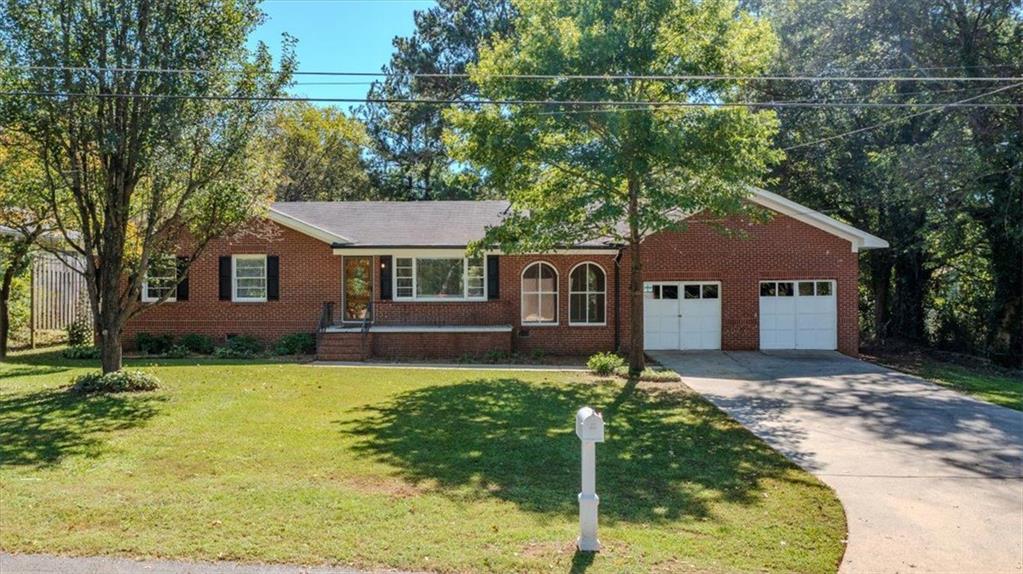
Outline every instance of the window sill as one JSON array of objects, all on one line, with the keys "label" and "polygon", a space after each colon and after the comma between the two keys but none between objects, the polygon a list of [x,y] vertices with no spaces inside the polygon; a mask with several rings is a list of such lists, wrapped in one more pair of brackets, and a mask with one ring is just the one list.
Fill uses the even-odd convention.
[{"label": "window sill", "polygon": [[265,299],[233,299],[229,302],[235,303],[246,304],[261,303],[265,303],[269,300]]},{"label": "window sill", "polygon": [[[145,303],[153,304],[159,302],[159,298],[143,298],[140,302]],[[176,298],[169,298],[162,302],[165,303],[173,303],[177,302]]]},{"label": "window sill", "polygon": [[531,323],[526,322],[519,323],[521,328],[543,328],[558,327],[561,325],[560,322]]},{"label": "window sill", "polygon": [[443,303],[448,302],[467,303],[465,302],[480,303],[487,302],[490,300],[484,297],[480,298],[402,298],[394,297],[389,301],[396,303]]},{"label": "window sill", "polygon": [[603,327],[607,327],[608,324],[606,322],[602,323],[576,323],[570,322],[567,324],[571,327],[592,327],[596,328]]}]

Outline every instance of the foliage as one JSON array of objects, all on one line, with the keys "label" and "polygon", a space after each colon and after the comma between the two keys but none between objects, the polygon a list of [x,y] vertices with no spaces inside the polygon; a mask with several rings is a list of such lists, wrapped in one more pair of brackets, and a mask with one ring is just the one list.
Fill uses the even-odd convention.
[{"label": "foliage", "polygon": [[444,115],[452,127],[445,137],[455,157],[486,173],[486,184],[511,200],[510,215],[473,248],[498,247],[507,252],[549,251],[596,239],[626,244],[632,253],[630,292],[631,315],[630,366],[636,373],[643,369],[641,290],[642,260],[638,255],[643,238],[658,231],[682,229],[685,217],[699,212],[713,219],[743,211],[750,216],[749,186],[762,184],[768,167],[781,156],[771,146],[777,124],[774,112],[735,107],[671,105],[678,102],[699,103],[737,100],[747,92],[745,85],[718,81],[625,79],[612,81],[506,79],[510,75],[630,74],[637,76],[694,74],[756,75],[765,70],[777,42],[768,24],[750,16],[730,1],[698,2],[687,0],[624,3],[611,0],[568,2],[528,0],[517,3],[512,33],[500,35],[480,50],[478,63],[467,68],[482,97],[502,101],[587,101],[661,103],[665,105],[609,104],[593,110],[570,104],[524,104],[451,109]]},{"label": "foliage", "polygon": [[[368,97],[372,99],[469,99],[477,94],[475,85],[461,77],[421,77],[413,74],[460,74],[466,72],[466,66],[477,59],[478,46],[487,42],[492,35],[509,31],[513,9],[511,0],[438,0],[435,7],[415,12],[415,31],[412,36],[395,38],[393,56],[383,71],[389,75],[371,86]],[[373,153],[370,157],[373,184],[380,194],[390,199],[452,199],[472,197],[482,193],[477,175],[465,166],[455,164],[442,138],[448,124],[440,106],[393,103],[373,103],[360,108],[360,114],[373,144]]]},{"label": "foliage", "polygon": [[[266,45],[246,48],[248,35],[264,19],[255,0],[180,0],[173,2],[138,0],[119,3],[64,2],[60,0],[9,0],[0,12],[1,62],[9,71],[0,79],[0,87],[28,92],[82,94],[79,98],[39,95],[0,99],[0,128],[25,135],[47,172],[46,185],[36,194],[72,248],[84,258],[97,325],[102,334],[104,372],[121,368],[120,338],[126,321],[141,309],[138,294],[151,256],[176,251],[181,237],[189,236],[190,260],[214,238],[235,231],[266,209],[272,168],[263,159],[253,137],[272,107],[266,98],[282,95],[295,64],[290,40],[286,40],[277,70]],[[153,73],[153,69],[197,69],[205,73]],[[137,93],[147,97],[137,98],[96,96]],[[76,66],[80,69],[54,72],[53,65]],[[116,63],[116,71],[95,72]]]},{"label": "foliage", "polygon": [[62,351],[62,356],[67,359],[82,360],[92,360],[99,359],[101,350],[100,348],[92,345],[86,346],[69,346]]},{"label": "foliage", "polygon": [[206,335],[194,333],[190,333],[182,336],[178,341],[178,345],[184,347],[188,352],[200,354],[211,354],[214,350],[214,342],[212,338]]},{"label": "foliage", "polygon": [[104,393],[139,392],[156,390],[159,386],[159,381],[154,375],[138,370],[123,370],[109,373],[91,372],[77,376],[72,381],[71,391],[79,394]]},{"label": "foliage", "polygon": [[625,360],[620,356],[614,353],[598,353],[591,356],[587,361],[587,368],[595,374],[602,376],[608,376],[614,374],[617,370],[625,365]]},{"label": "foliage", "polygon": [[174,345],[174,337],[170,334],[152,334],[144,332],[139,332],[136,336],[136,348],[140,353],[150,355],[162,355],[171,349]]},{"label": "foliage", "polygon": [[647,382],[677,382],[681,378],[678,373],[670,369],[660,368],[654,368],[648,366],[636,376],[630,376],[628,368],[622,367],[615,370],[616,375],[623,378],[631,378],[638,381]]},{"label": "foliage", "polygon": [[[667,389],[631,389],[622,381],[596,383],[588,373],[539,371],[497,372],[480,369],[325,368],[295,364],[225,363],[208,359],[126,360],[129,369],[143,365],[161,380],[159,392],[92,396],[83,401],[60,390],[70,376],[85,371],[41,354],[18,356],[16,364],[0,364],[4,392],[0,418],[0,481],[3,485],[5,552],[78,552],[84,555],[162,556],[173,547],[175,558],[202,561],[224,556],[251,563],[356,564],[366,570],[462,572],[571,572],[579,563],[571,548],[578,520],[579,443],[570,418],[581,404],[604,412],[608,441],[598,446],[598,492],[615,493],[601,509],[601,535],[610,550],[593,556],[587,574],[691,570],[707,574],[744,572],[833,573],[842,555],[846,531],[842,508],[833,491],[791,463],[700,397]],[[432,534],[410,545],[407,536],[426,522]],[[181,488],[199,480],[203,488]]]},{"label": "foliage", "polygon": [[277,165],[281,177],[275,189],[276,201],[332,201],[369,199],[371,194],[369,179],[363,156],[369,141],[363,124],[336,107],[320,107],[304,102],[294,102],[283,105],[276,109],[265,131],[263,145]]},{"label": "foliage", "polygon": [[191,353],[189,349],[183,345],[179,344],[174,344],[176,345],[171,346],[167,351],[163,353],[163,357],[168,358],[184,358],[188,357]]},{"label": "foliage", "polygon": [[277,341],[274,347],[274,352],[279,355],[315,354],[316,350],[316,340],[314,335],[310,333],[292,333],[283,336]]},{"label": "foliage", "polygon": [[67,343],[70,347],[91,346],[94,342],[93,324],[92,319],[87,307],[88,303],[83,299],[76,304],[74,319],[67,325]]},{"label": "foliage", "polygon": [[261,353],[265,350],[265,346],[263,342],[257,338],[245,335],[235,335],[228,338],[225,345],[215,349],[213,355],[217,358],[251,358]]},{"label": "foliage", "polygon": [[[787,195],[889,240],[892,249],[870,252],[865,273],[869,333],[881,340],[902,339],[995,357],[1009,365],[1023,363],[1023,279],[1018,270],[1023,248],[1023,107],[979,108],[960,107],[924,114],[898,109],[830,109],[786,108],[780,112],[783,127],[778,144],[791,150],[777,174]],[[948,3],[871,0],[854,4],[808,0],[764,2],[764,11],[783,39],[774,74],[835,75],[864,70],[894,70],[899,75],[982,76],[1023,74],[1023,21],[1013,0]],[[950,103],[1000,89],[978,101],[995,104],[1019,101],[1019,89],[1007,84],[907,81],[899,82],[834,82],[772,83],[760,96],[767,100],[813,100],[912,103]],[[817,145],[817,139],[853,132]]]}]

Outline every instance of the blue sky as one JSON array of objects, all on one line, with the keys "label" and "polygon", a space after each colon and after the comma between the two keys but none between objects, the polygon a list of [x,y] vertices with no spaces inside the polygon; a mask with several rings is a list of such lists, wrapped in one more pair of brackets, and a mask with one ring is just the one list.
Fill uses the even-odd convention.
[{"label": "blue sky", "polygon": [[[414,29],[413,11],[427,9],[435,4],[432,0],[265,0],[260,6],[267,15],[267,21],[251,35],[249,43],[266,42],[276,57],[279,53],[283,33],[287,32],[299,40],[296,48],[300,71],[324,71],[378,72],[388,61],[393,50],[391,41],[394,37],[410,35]],[[292,89],[295,95],[310,97],[365,98],[371,78],[298,76],[296,86]],[[321,82],[355,82],[357,85],[312,85]],[[342,107],[350,107],[345,104],[337,104]]]}]

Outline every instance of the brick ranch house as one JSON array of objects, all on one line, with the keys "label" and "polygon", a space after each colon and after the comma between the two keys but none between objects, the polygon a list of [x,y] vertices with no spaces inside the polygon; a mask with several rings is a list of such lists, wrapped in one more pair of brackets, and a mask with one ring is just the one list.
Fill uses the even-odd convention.
[{"label": "brick ranch house", "polygon": [[[273,204],[269,216],[273,234],[242,234],[214,241],[190,269],[171,301],[145,309],[126,327],[124,344],[131,349],[136,333],[202,333],[221,340],[239,333],[270,341],[290,332],[316,332],[320,359],[364,359],[369,357],[448,358],[497,352],[582,354],[619,349],[628,342],[629,250],[596,241],[551,253],[523,255],[488,254],[471,260],[464,256],[467,243],[483,236],[485,227],[498,223],[508,204],[503,201],[439,201],[435,202],[294,202]],[[885,241],[772,193],[756,189],[750,200],[771,211],[774,218],[759,224],[735,219],[729,225],[745,230],[745,237],[731,237],[692,216],[684,232],[661,232],[644,240],[644,337],[646,349],[835,349],[850,356],[858,353],[858,251],[888,246]],[[143,288],[143,303],[159,297],[174,274],[160,282],[152,268]]]}]

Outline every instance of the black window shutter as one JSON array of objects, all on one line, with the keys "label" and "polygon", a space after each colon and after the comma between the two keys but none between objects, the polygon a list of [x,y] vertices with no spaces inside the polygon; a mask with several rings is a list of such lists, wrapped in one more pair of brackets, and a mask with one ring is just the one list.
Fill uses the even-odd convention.
[{"label": "black window shutter", "polygon": [[176,299],[179,301],[187,301],[189,296],[189,279],[186,270],[186,266],[188,261],[188,257],[177,257],[177,276],[179,281],[177,286],[176,295]]},{"label": "black window shutter", "polygon": [[499,258],[499,255],[488,255],[486,260],[487,264],[487,298],[492,300],[500,298]]},{"label": "black window shutter", "polygon": [[279,300],[279,282],[280,278],[279,265],[279,256],[267,256],[267,300]]},{"label": "black window shutter", "polygon": [[392,300],[392,271],[391,273],[392,260],[392,256],[380,256],[380,278],[379,282],[380,288],[380,300]]},{"label": "black window shutter", "polygon": [[221,256],[219,259],[219,300],[231,300],[232,296],[232,260],[231,256]]}]

